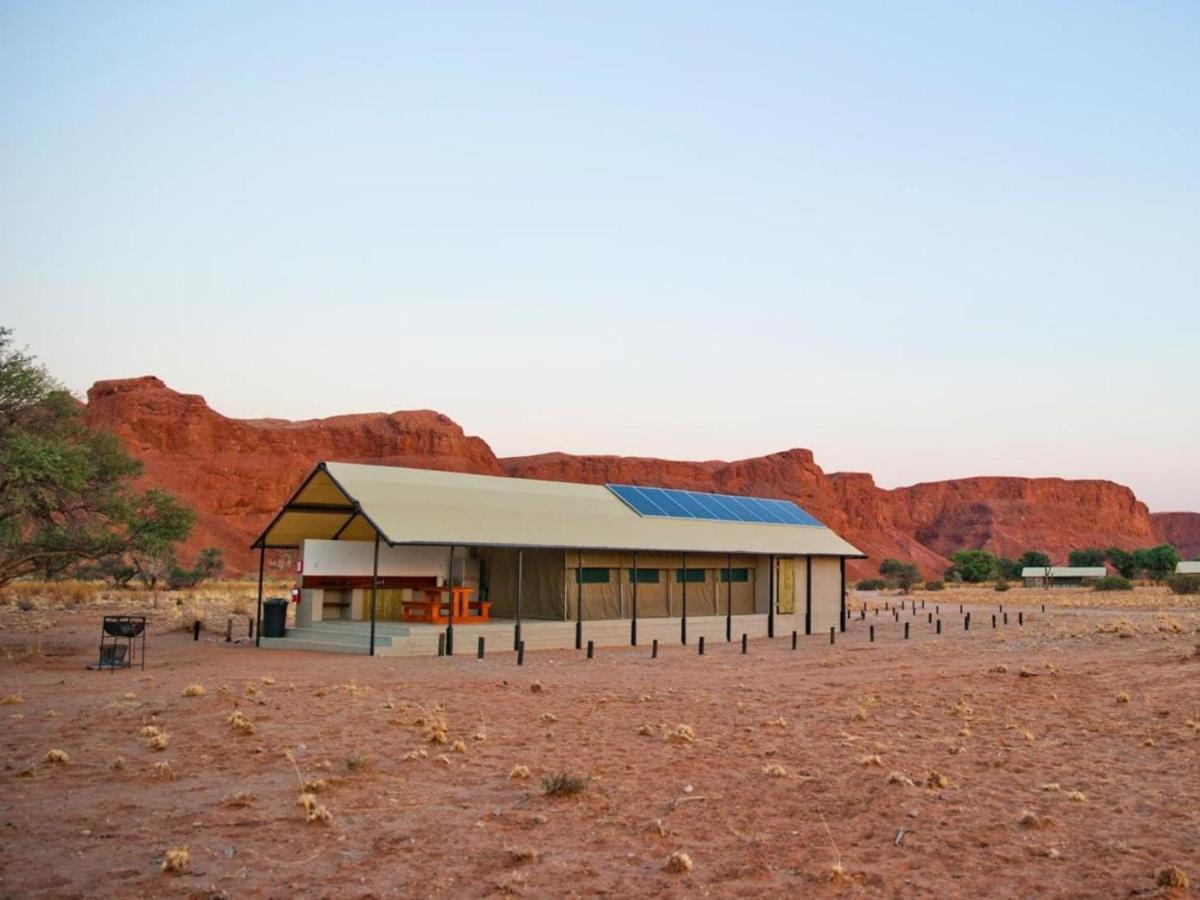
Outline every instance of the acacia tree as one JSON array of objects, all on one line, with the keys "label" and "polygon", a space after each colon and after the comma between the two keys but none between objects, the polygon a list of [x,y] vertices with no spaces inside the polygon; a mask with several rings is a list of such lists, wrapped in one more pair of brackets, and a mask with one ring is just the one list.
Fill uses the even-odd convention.
[{"label": "acacia tree", "polygon": [[90,429],[82,421],[78,403],[32,356],[13,347],[11,330],[0,326],[0,587],[21,576],[57,577],[82,564],[111,563],[148,546],[174,543],[185,538],[195,516],[171,496],[160,492],[137,493],[131,482],[142,471],[139,463],[127,454],[111,434]]}]

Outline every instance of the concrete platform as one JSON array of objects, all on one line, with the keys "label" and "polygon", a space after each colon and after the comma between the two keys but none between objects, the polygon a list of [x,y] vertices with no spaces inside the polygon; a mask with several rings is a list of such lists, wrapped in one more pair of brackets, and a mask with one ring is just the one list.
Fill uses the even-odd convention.
[{"label": "concrete platform", "polygon": [[[321,622],[307,628],[288,628],[285,638],[261,638],[263,648],[367,654],[369,649],[370,622]],[[376,656],[436,656],[439,637],[446,632],[445,626],[420,623],[376,622]],[[484,637],[486,653],[514,652],[514,620],[493,620],[485,624],[454,625],[454,655],[475,655],[479,636]],[[527,650],[570,649],[575,647],[576,622],[525,620],[522,624],[522,636]],[[598,647],[630,645],[630,619],[583,621],[583,646],[590,640]],[[681,620],[677,617],[638,619],[638,645],[648,647],[655,638],[662,645],[679,645],[681,635]],[[726,620],[724,616],[688,617],[688,643],[694,646],[702,634],[708,644],[726,641]],[[732,620],[732,641],[740,641],[742,633],[754,638],[767,636],[768,616],[764,614],[734,616]],[[796,618],[787,614],[776,616],[776,637],[787,637],[796,626]]]}]

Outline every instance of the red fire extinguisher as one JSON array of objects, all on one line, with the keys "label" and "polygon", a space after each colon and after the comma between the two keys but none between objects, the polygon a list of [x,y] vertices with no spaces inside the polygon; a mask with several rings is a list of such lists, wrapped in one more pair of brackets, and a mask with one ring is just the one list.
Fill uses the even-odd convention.
[{"label": "red fire extinguisher", "polygon": [[301,592],[299,588],[293,588],[291,591],[291,598],[292,602],[298,604],[301,598]]}]

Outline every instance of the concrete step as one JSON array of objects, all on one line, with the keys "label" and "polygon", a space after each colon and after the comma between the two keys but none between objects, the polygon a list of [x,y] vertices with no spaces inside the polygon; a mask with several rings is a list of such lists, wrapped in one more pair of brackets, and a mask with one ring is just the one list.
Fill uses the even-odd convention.
[{"label": "concrete step", "polygon": [[288,650],[305,650],[363,655],[367,655],[368,649],[366,644],[355,644],[340,642],[327,642],[287,637],[283,638],[262,638],[260,648]]},{"label": "concrete step", "polygon": [[[285,640],[301,640],[310,642],[334,644],[344,644],[361,647],[369,647],[369,631],[317,628],[304,628],[288,627],[286,633]],[[393,640],[402,639],[406,637],[383,634],[377,632],[375,640],[376,647],[389,646]]]}]

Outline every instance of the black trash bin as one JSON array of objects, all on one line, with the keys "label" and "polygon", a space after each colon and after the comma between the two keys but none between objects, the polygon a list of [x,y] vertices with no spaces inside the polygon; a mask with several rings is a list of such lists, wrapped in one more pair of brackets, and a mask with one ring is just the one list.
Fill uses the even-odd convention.
[{"label": "black trash bin", "polygon": [[264,601],[264,617],[261,629],[261,636],[269,638],[283,638],[286,633],[286,620],[288,605],[288,601],[282,598],[270,598]]}]

